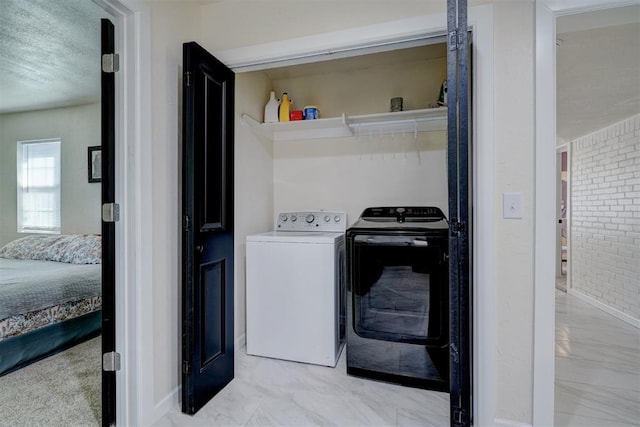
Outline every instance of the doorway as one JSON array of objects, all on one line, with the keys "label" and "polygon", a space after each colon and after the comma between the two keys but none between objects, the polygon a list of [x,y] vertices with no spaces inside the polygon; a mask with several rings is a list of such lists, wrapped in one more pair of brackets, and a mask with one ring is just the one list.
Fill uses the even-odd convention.
[{"label": "doorway", "polygon": [[[346,210],[349,224],[355,222],[364,208],[381,203],[394,203],[393,197],[402,197],[406,200],[418,200],[417,204],[435,203],[447,211],[446,143],[446,114],[441,114],[443,126],[426,132],[415,132],[414,125],[403,131],[400,123],[395,123],[396,128],[386,133],[370,127],[354,134],[325,138],[320,141],[305,140],[305,135],[291,141],[270,141],[253,128],[262,126],[262,110],[271,90],[292,93],[297,103],[302,106],[316,102],[320,105],[322,117],[338,117],[344,112],[365,117],[387,110],[389,102],[388,92],[397,83],[398,75],[418,86],[417,94],[407,93],[406,99],[413,104],[406,109],[424,110],[431,103],[436,104],[440,87],[446,76],[446,46],[444,38],[438,38],[434,43],[424,39],[424,46],[402,48],[401,43],[388,51],[333,60],[236,74],[236,117],[246,114],[257,118],[252,122],[245,116],[246,124],[238,120],[236,128],[237,145],[236,228],[236,283],[244,283],[244,230],[256,231],[256,218],[266,217],[262,231],[271,229],[274,212],[284,211],[302,203],[327,209]],[[239,302],[236,306],[236,324],[244,320],[244,286],[236,286]],[[317,101],[319,90],[311,90],[320,80],[326,85],[322,102]],[[374,101],[358,99],[357,89],[367,88]],[[404,172],[393,176],[378,173],[391,168]],[[261,156],[272,151],[275,157]],[[404,66],[400,58],[412,67]],[[240,323],[239,330],[243,331],[244,325]]]},{"label": "doorway", "polygon": [[[3,39],[12,41],[3,44],[3,75],[2,129],[3,145],[12,148],[13,154],[0,157],[13,163],[10,168],[3,165],[3,169],[12,173],[14,179],[2,179],[3,184],[16,183],[16,139],[39,139],[56,136],[60,147],[57,156],[39,154],[34,161],[59,163],[53,186],[58,188],[59,205],[45,208],[58,212],[58,229],[49,234],[38,233],[38,226],[25,231],[28,235],[11,235],[4,226],[0,233],[2,239],[35,238],[55,238],[59,255],[66,249],[68,256],[41,260],[55,263],[55,269],[82,265],[76,276],[83,281],[74,289],[66,288],[59,294],[70,295],[69,299],[52,302],[52,298],[42,298],[38,311],[26,308],[16,316],[26,316],[25,327],[3,341],[3,356],[10,354],[19,358],[19,366],[29,365],[4,377],[3,385],[11,388],[9,376],[23,375],[16,386],[32,385],[31,391],[40,389],[45,393],[37,401],[40,407],[34,408],[35,401],[26,401],[24,416],[41,416],[46,421],[36,421],[32,418],[20,418],[20,412],[9,407],[10,415],[19,423],[101,423],[100,389],[102,365],[101,338],[94,338],[100,331],[100,318],[105,311],[102,302],[106,292],[100,292],[101,274],[110,270],[103,262],[101,238],[101,177],[99,156],[103,153],[100,136],[100,18],[113,16],[95,2],[35,4],[31,2],[3,2],[1,15]],[[15,200],[15,187],[12,197],[3,197],[4,217],[13,219],[16,211],[7,201]],[[48,174],[38,170],[32,175],[40,187]],[[54,418],[53,414],[72,418],[65,421]],[[21,170],[32,161],[20,161]],[[8,343],[13,345],[12,351],[4,352]],[[44,205],[32,203],[37,211]],[[25,392],[22,398],[33,395]],[[12,221],[5,221],[10,229]],[[4,39],[5,32],[12,34]],[[68,368],[62,376],[63,367]]]},{"label": "doorway", "polygon": [[567,277],[568,279],[569,261],[569,249],[568,245],[569,239],[568,233],[569,189],[569,180],[568,166],[569,158],[568,145],[557,148],[556,169],[556,205],[558,222],[556,234],[556,289],[566,292],[568,284]]},{"label": "doorway", "polygon": [[[469,153],[470,147],[461,143],[460,147],[454,146],[452,150],[453,154],[452,158],[457,162],[459,161],[462,165],[454,165],[456,169],[460,167],[460,171],[454,172],[455,188],[453,191],[456,201],[459,196],[461,199],[460,203],[454,203],[456,210],[451,214],[455,216],[454,224],[455,230],[453,240],[461,239],[456,245],[456,249],[452,257],[455,266],[462,265],[466,265],[460,271],[456,270],[454,284],[461,277],[461,286],[468,286],[470,270],[467,263],[470,263],[468,249],[469,240],[467,234],[471,230],[470,213],[467,204],[471,199],[467,180],[470,164],[472,163]],[[458,363],[464,364],[464,368],[455,373],[465,379],[465,384],[455,388],[455,392],[461,395],[460,400],[470,399],[471,386],[470,375],[470,342],[467,337],[466,340],[453,347],[457,357],[454,357],[452,362],[457,368]],[[469,309],[465,304],[471,304],[470,295],[467,290],[465,294],[465,302],[456,307],[455,322],[460,322],[460,326],[454,330],[462,336],[464,334],[470,334],[470,329],[472,321]],[[471,409],[469,404],[464,407],[457,410],[455,416],[460,418],[460,423],[467,423],[469,420],[464,417],[471,417]],[[454,115],[454,120],[450,120],[449,129],[454,131],[449,133],[457,135],[457,130],[455,124],[459,122]],[[466,73],[471,68],[466,68],[456,76],[466,83],[468,76]],[[460,139],[467,143],[466,139],[470,139],[470,133],[464,132],[461,129]],[[430,181],[440,180],[440,182],[446,182],[444,173]],[[464,48],[459,48],[463,51],[466,51],[466,40],[467,32],[462,38]],[[186,85],[189,86],[191,77],[187,71],[186,78]],[[462,108],[464,114],[470,113],[472,109]],[[460,122],[467,123],[467,117],[465,116],[460,118]],[[433,100],[437,99],[437,90],[434,90],[433,96]],[[469,65],[465,58],[458,61],[467,65]],[[445,191],[444,202],[446,206],[447,201],[446,192]],[[457,59],[454,59],[452,66],[455,68]],[[458,264],[456,256],[463,258]],[[459,400],[456,395],[455,401],[457,406]],[[461,84],[462,89],[470,86]],[[430,180],[425,180],[425,188]],[[451,84],[452,87],[456,87],[456,84]],[[446,163],[443,161],[442,169]],[[462,181],[458,176],[463,176]],[[442,150],[444,158],[445,150]],[[454,304],[458,304],[457,298]],[[259,102],[256,104],[263,104],[263,102]],[[461,191],[460,195],[457,190]]]},{"label": "doorway", "polygon": [[[553,389],[554,370],[548,368],[554,366],[554,329],[555,317],[549,321],[548,307],[554,307],[555,286],[550,285],[555,281],[546,273],[553,271],[557,261],[556,252],[548,250],[559,246],[556,237],[557,223],[556,198],[542,198],[536,201],[536,221],[543,221],[546,227],[536,227],[536,235],[540,240],[536,246],[551,253],[552,257],[542,256],[536,259],[536,311],[535,315],[536,331],[536,353],[534,369],[537,373],[534,382],[534,411],[534,423],[547,424],[553,423],[553,413],[549,410],[555,405],[549,391]],[[543,72],[536,73],[537,103],[542,109],[551,109],[551,115],[537,109],[537,139],[536,150],[538,157],[536,164],[536,191],[551,192],[558,183],[555,179],[551,182],[544,180],[547,176],[544,165],[554,165],[557,154],[555,144],[548,145],[550,141],[570,141],[608,127],[614,120],[591,127],[595,122],[586,124],[578,120],[572,121],[582,129],[580,134],[564,138],[556,128],[556,113],[553,109],[556,104],[556,88],[546,85],[549,81],[555,81],[556,72],[553,57],[547,56],[539,50],[540,54],[537,58],[537,68]],[[603,18],[608,14],[619,12],[624,2],[587,2],[580,8],[570,10],[548,2],[549,10],[543,5],[537,5],[537,42],[542,38],[549,38],[541,45],[549,47],[549,55],[553,55],[568,46],[562,33],[579,31],[575,28],[567,31],[556,26],[561,19],[579,18],[580,14],[591,12],[605,14],[590,22],[596,23],[593,28],[606,26],[607,18]],[[624,105],[625,93],[619,93],[614,101],[604,102],[612,92],[592,98],[608,106],[607,115],[616,108]],[[585,95],[593,96],[597,87],[587,84],[581,79],[581,90]],[[576,112],[583,108],[590,108],[590,103],[573,99],[573,106],[570,110]],[[592,43],[586,51],[593,53],[615,52],[619,48],[605,49],[596,49]],[[572,233],[570,228],[567,233],[569,250],[576,244],[572,239]],[[624,13],[626,19],[634,19],[638,13]],[[558,125],[563,121],[559,107],[557,119]],[[546,240],[543,234],[554,235],[553,241]],[[568,271],[570,276],[575,271],[575,261]],[[571,183],[569,183],[569,196],[574,202],[574,210],[576,198],[571,196]],[[569,61],[571,65],[580,69],[578,61]],[[562,84],[558,76],[558,90],[567,83]],[[631,68],[615,66],[616,71]],[[568,253],[569,263],[574,257],[573,253]],[[569,160],[568,170],[575,169]],[[554,222],[550,221],[551,217],[550,212],[554,212]],[[605,119],[606,114],[601,114],[598,119]],[[589,65],[599,61],[590,60]],[[569,215],[573,215],[570,204]],[[561,100],[557,99],[557,104],[561,105]],[[570,282],[569,293],[571,293],[572,287]],[[607,60],[607,64],[616,62]],[[575,278],[569,280],[575,284]],[[571,158],[576,154],[571,151]],[[572,178],[573,172],[569,172]]]}]

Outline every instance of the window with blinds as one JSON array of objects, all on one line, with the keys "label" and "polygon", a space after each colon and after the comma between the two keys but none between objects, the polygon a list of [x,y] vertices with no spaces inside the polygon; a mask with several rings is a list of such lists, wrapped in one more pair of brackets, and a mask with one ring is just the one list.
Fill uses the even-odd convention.
[{"label": "window with blinds", "polygon": [[60,234],[60,151],[61,139],[53,139],[30,141],[18,141],[17,146],[17,231],[21,233],[37,233]]}]

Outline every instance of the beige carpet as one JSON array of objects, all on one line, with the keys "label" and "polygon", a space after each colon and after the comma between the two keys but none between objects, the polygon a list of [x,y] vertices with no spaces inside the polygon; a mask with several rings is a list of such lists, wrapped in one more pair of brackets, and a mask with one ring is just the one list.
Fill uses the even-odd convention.
[{"label": "beige carpet", "polygon": [[100,426],[101,419],[101,338],[97,337],[70,349],[0,378],[0,427],[40,426]]}]

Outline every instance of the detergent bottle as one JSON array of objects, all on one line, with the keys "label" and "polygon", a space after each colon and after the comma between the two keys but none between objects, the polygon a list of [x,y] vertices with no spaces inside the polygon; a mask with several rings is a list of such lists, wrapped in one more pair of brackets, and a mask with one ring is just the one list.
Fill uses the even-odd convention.
[{"label": "detergent bottle", "polygon": [[279,121],[281,122],[285,122],[290,121],[290,117],[291,105],[287,92],[283,92],[282,99],[280,104],[279,113]]},{"label": "detergent bottle", "polygon": [[279,102],[275,97],[275,92],[271,91],[269,100],[265,107],[264,116],[264,122],[269,123],[278,122],[279,120],[278,114]]}]

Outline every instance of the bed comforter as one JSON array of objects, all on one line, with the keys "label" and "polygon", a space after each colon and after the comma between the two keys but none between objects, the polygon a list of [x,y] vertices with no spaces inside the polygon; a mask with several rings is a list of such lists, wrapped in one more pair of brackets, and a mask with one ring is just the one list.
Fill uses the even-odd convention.
[{"label": "bed comforter", "polygon": [[13,241],[0,248],[0,340],[19,335],[38,328],[101,309],[101,237],[96,235],[31,235]]},{"label": "bed comforter", "polygon": [[101,239],[99,235],[31,235],[13,241],[0,248],[0,377],[79,343],[100,333],[101,323]]},{"label": "bed comforter", "polygon": [[0,258],[0,340],[44,326],[48,324],[69,319],[101,308],[101,266],[97,264],[73,264],[51,261],[18,260]]}]

